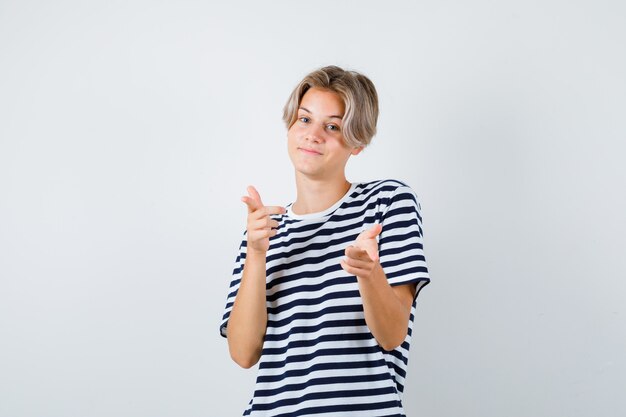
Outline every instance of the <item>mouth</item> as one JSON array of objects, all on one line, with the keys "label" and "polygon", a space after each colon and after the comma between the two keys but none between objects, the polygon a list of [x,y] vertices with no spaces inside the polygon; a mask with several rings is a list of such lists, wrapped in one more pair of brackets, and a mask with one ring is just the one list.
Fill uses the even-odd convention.
[{"label": "mouth", "polygon": [[308,154],[315,155],[321,155],[321,153],[310,149],[304,148],[297,148],[300,150]]}]

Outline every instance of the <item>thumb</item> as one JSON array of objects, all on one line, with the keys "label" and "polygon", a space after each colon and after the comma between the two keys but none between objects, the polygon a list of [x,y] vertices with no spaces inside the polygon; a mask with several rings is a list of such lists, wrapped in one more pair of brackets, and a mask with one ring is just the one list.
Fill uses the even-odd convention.
[{"label": "thumb", "polygon": [[245,203],[248,209],[248,213],[251,213],[256,210],[263,206],[260,196],[254,187],[250,185],[247,189],[249,195],[241,197],[241,201]]},{"label": "thumb", "polygon": [[249,194],[257,203],[259,207],[263,206],[263,204],[260,195],[254,186],[250,185],[247,188],[247,190]]},{"label": "thumb", "polygon": [[257,209],[257,204],[255,200],[248,196],[243,196],[242,198],[241,196],[241,201],[246,204],[248,211],[248,213],[251,213]]},{"label": "thumb", "polygon": [[372,238],[380,234],[382,230],[382,225],[379,223],[377,223],[365,232],[366,237]]}]

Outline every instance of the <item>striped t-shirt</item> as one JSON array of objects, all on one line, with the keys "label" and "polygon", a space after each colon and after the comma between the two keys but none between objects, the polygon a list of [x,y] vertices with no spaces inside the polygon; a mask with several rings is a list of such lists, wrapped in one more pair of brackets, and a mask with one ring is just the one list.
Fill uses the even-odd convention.
[{"label": "striped t-shirt", "polygon": [[[423,249],[422,221],[419,201],[413,190],[400,180],[387,179],[361,183],[353,183],[345,195],[332,206],[322,212],[300,215],[291,212],[292,203],[286,206],[288,213],[270,216],[279,222],[278,233],[271,238],[266,258],[267,326],[260,359],[254,394],[243,414],[253,416],[318,416],[405,417],[402,401],[417,295],[430,280]],[[345,257],[345,248],[353,243],[361,231],[371,228],[376,223],[382,223],[382,230],[377,238],[381,265],[391,286],[416,282],[416,290],[406,338],[399,348],[387,351],[380,347],[366,324],[357,278],[343,270],[339,261]],[[239,286],[246,255],[246,230],[244,234],[234,268],[220,329],[221,335],[225,337],[229,317]]]}]

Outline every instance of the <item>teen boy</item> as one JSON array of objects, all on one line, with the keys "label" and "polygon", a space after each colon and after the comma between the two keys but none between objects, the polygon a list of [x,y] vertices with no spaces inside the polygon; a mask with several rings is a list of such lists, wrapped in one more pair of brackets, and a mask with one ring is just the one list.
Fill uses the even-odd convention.
[{"label": "teen boy", "polygon": [[237,257],[220,331],[227,338],[231,358],[245,369],[259,363],[254,395],[243,414],[254,416],[404,416],[402,400],[417,294],[430,280],[423,250],[421,209],[416,193],[402,181],[392,179],[350,183],[345,176],[345,167],[351,155],[358,155],[370,142],[376,131],[378,100],[374,84],[364,75],[329,65],[310,73],[296,86],[284,108],[283,117],[288,130],[287,149],[295,170],[297,199],[285,207],[265,205],[255,187],[248,186],[248,196],[241,197],[248,209],[247,225]]}]

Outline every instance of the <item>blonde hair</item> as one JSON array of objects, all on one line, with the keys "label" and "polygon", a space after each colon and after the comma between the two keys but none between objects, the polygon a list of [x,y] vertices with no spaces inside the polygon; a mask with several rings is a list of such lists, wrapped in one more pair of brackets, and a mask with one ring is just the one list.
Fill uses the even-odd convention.
[{"label": "blonde hair", "polygon": [[288,130],[295,123],[302,98],[309,89],[314,87],[334,92],[338,94],[344,102],[345,112],[342,122],[343,126],[343,135],[347,145],[353,147],[366,147],[376,133],[376,127],[379,110],[378,105],[378,96],[374,85],[369,78],[355,71],[345,70],[337,66],[332,65],[320,68],[306,75],[294,89],[283,109],[283,120]]}]

